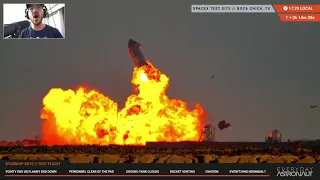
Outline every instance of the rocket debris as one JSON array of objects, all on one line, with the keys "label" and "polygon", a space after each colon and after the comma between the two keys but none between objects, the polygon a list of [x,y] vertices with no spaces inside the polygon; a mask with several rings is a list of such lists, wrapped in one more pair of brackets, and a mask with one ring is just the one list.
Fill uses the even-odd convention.
[{"label": "rocket debris", "polygon": [[139,43],[131,39],[129,39],[128,44],[128,48],[129,54],[133,60],[135,64],[138,68],[148,64],[145,59],[140,49],[140,47],[142,47],[143,46]]},{"label": "rocket debris", "polygon": [[227,128],[231,126],[230,123],[228,123],[224,120],[220,121],[219,120],[218,126],[220,130],[226,129]]}]

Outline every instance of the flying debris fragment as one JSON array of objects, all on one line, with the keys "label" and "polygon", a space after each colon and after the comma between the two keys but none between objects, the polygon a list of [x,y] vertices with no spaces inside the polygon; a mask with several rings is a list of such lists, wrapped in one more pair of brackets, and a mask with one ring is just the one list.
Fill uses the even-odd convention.
[{"label": "flying debris fragment", "polygon": [[129,39],[128,44],[128,48],[129,54],[133,60],[136,66],[137,67],[141,67],[145,65],[149,65],[148,64],[145,59],[140,49],[142,46],[141,44],[131,39]]},{"label": "flying debris fragment", "polygon": [[227,128],[231,126],[230,123],[226,123],[226,121],[224,120],[220,121],[219,120],[218,126],[220,130],[226,129]]},{"label": "flying debris fragment", "polygon": [[311,105],[313,106],[310,106],[310,108],[317,108],[319,106],[315,105]]}]

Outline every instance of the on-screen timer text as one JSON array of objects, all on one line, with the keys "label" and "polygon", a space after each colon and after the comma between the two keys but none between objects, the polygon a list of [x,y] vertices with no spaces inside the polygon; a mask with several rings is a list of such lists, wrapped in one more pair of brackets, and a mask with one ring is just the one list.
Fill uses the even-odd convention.
[{"label": "on-screen timer text", "polygon": [[294,6],[283,6],[283,10],[286,11],[313,11],[313,7],[311,6],[296,6],[292,5]]}]

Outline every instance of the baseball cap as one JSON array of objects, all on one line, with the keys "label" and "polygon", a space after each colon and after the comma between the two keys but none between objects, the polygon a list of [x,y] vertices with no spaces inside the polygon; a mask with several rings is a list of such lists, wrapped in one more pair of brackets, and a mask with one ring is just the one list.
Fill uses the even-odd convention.
[{"label": "baseball cap", "polygon": [[43,7],[46,5],[42,4],[26,4],[27,9],[28,8],[34,5],[37,5]]}]

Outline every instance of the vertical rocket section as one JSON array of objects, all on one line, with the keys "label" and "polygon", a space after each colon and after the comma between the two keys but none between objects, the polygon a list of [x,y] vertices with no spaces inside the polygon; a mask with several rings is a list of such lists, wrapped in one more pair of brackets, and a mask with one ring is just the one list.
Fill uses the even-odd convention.
[{"label": "vertical rocket section", "polygon": [[137,68],[141,67],[145,65],[148,65],[140,49],[142,46],[141,44],[131,39],[128,42],[128,50],[129,54],[134,62]]}]

